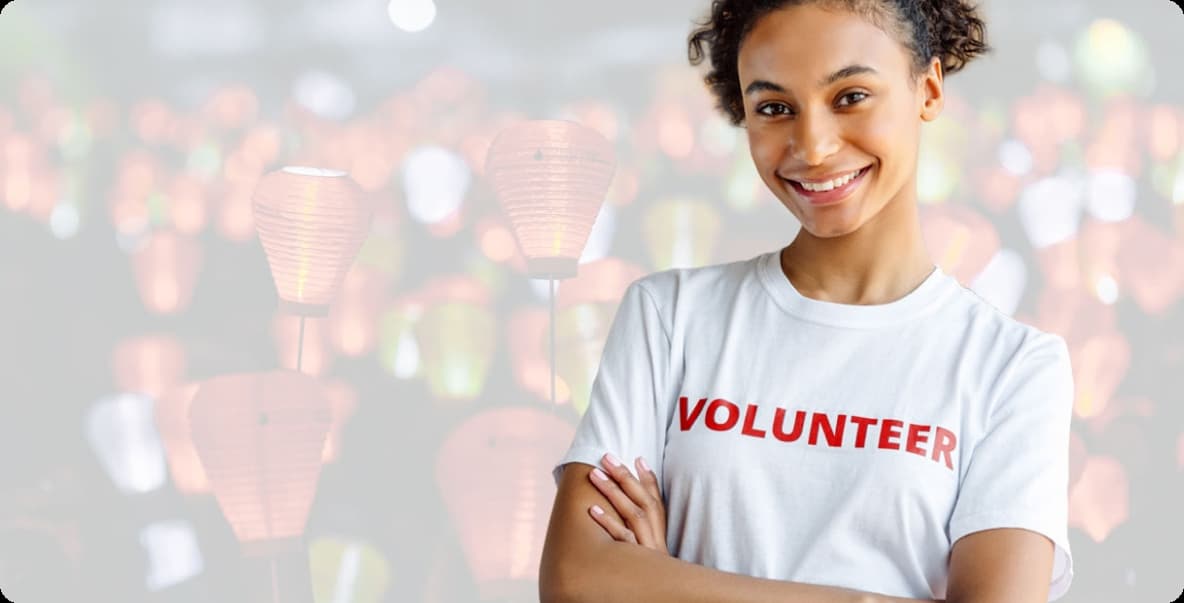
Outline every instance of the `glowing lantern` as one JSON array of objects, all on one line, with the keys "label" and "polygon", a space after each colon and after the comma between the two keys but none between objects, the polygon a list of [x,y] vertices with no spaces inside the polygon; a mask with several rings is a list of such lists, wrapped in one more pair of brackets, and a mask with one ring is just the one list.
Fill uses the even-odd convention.
[{"label": "glowing lantern", "polygon": [[607,258],[603,260],[584,264],[580,277],[564,282],[560,289],[558,302],[560,310],[556,323],[557,337],[557,370],[571,389],[573,406],[580,414],[584,413],[588,405],[593,381],[598,369],[605,339],[620,301],[629,284],[645,274],[641,267],[616,258]]},{"label": "glowing lantern", "polygon": [[485,171],[510,222],[531,274],[538,278],[567,278],[576,275],[578,261],[612,180],[615,164],[614,152],[610,143],[595,130],[573,122],[560,120],[534,120],[511,126],[500,132],[491,143],[486,162]]},{"label": "glowing lantern", "polygon": [[309,558],[315,603],[380,603],[389,585],[391,574],[388,560],[379,550],[367,544],[332,538],[318,538],[309,544]]},{"label": "glowing lantern", "polygon": [[654,204],[647,209],[642,226],[646,245],[653,265],[657,270],[706,265],[713,258],[720,228],[720,216],[711,204],[704,201],[682,200],[671,200]]},{"label": "glowing lantern", "polygon": [[574,426],[544,410],[511,407],[484,411],[470,418],[447,436],[436,460],[436,480],[449,515],[460,536],[462,548],[482,599],[489,600],[518,590],[524,582],[537,582],[543,542],[556,488],[549,471],[555,460],[562,455],[574,435]]},{"label": "glowing lantern", "polygon": [[282,306],[292,313],[303,315],[325,315],[339,287],[369,231],[372,210],[365,204],[359,188],[345,172],[303,167],[287,167],[263,176],[255,192],[253,206],[256,228],[266,253]]},{"label": "glowing lantern", "polygon": [[182,380],[186,367],[186,355],[184,349],[174,336],[159,334],[124,339],[116,346],[112,354],[112,366],[117,387],[121,391],[143,393],[154,399],[159,397]]},{"label": "glowing lantern", "polygon": [[1069,525],[1083,529],[1096,542],[1103,542],[1114,528],[1127,521],[1129,510],[1128,506],[1129,486],[1125,470],[1118,460],[1106,456],[1091,456],[1086,460],[1081,476],[1071,491],[1069,499]]},{"label": "glowing lantern", "polygon": [[287,371],[220,376],[202,382],[191,404],[190,417],[194,443],[221,509],[247,555],[265,555],[299,549],[322,465],[321,458],[332,417],[331,404],[318,380],[305,374]]},{"label": "glowing lantern", "polygon": [[154,408],[155,425],[164,443],[170,470],[175,487],[180,492],[186,494],[201,494],[209,491],[209,483],[199,457],[193,444],[189,422],[189,407],[198,387],[197,383],[188,383],[172,388],[159,398]]},{"label": "glowing lantern", "polygon": [[202,252],[199,242],[193,238],[166,231],[159,231],[152,234],[147,244],[133,255],[133,260],[140,296],[146,308],[156,314],[173,314],[185,309],[190,301],[202,260]]},{"label": "glowing lantern", "polygon": [[99,458],[100,462],[117,486],[126,493],[146,493],[157,489],[163,484],[167,474],[160,440],[152,424],[152,400],[141,394],[127,393],[100,399],[91,410],[87,421],[87,435]]},{"label": "glowing lantern", "polygon": [[450,276],[437,278],[426,284],[420,298],[424,308],[423,315],[415,326],[416,339],[430,390],[434,397],[456,400],[471,400],[480,393],[487,377],[495,346],[496,321],[489,304],[489,292],[483,284],[471,277]]}]

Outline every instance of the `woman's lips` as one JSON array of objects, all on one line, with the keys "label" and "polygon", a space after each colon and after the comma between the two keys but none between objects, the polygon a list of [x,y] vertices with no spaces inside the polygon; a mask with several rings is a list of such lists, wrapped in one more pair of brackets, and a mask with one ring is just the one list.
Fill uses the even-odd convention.
[{"label": "woman's lips", "polygon": [[860,170],[858,175],[842,186],[829,191],[821,192],[808,191],[795,181],[783,178],[799,196],[812,205],[824,205],[838,202],[844,199],[860,185],[870,169],[870,165]]}]

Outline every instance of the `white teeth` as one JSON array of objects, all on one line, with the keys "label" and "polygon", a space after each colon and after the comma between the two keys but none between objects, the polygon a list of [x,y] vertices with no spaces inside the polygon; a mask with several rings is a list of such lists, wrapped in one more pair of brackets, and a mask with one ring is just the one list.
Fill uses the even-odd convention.
[{"label": "white teeth", "polygon": [[817,192],[825,192],[844,185],[861,172],[858,170],[845,176],[830,181],[825,183],[808,183],[798,182],[798,184],[808,191]]}]

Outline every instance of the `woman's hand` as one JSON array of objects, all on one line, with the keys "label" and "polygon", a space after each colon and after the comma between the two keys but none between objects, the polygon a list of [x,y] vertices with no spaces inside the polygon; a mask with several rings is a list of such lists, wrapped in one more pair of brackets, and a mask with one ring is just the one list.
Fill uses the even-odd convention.
[{"label": "woman's hand", "polygon": [[589,478],[598,489],[611,503],[626,525],[604,513],[597,504],[588,509],[591,515],[615,540],[637,544],[660,552],[669,556],[666,539],[666,513],[656,475],[645,465],[641,456],[635,460],[638,479],[610,453],[602,457],[603,472],[598,468],[589,473]]}]

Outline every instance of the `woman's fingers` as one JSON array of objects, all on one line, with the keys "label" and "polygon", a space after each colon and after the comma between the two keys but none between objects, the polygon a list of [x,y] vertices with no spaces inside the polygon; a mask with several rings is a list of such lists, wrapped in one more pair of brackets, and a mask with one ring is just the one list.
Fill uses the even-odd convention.
[{"label": "woman's fingers", "polygon": [[609,479],[601,479],[594,470],[591,474],[591,480],[613,505],[626,525],[636,536],[640,544],[647,546],[665,545],[664,534],[659,534],[659,520],[664,527],[664,507],[660,498],[652,495],[651,490],[644,485],[622,464],[614,463],[616,459],[610,454],[606,454],[602,460],[604,470],[600,473]]},{"label": "woman's fingers", "polygon": [[[650,495],[657,501],[662,501],[661,491],[656,476],[649,467],[646,466],[645,461],[643,457],[639,457],[635,460],[635,464],[640,481]],[[664,511],[664,505],[661,506]]]},{"label": "woman's fingers", "polygon": [[597,505],[593,505],[589,510],[592,517],[617,541],[629,542],[635,544],[639,544],[635,535],[632,531],[606,513]]}]

